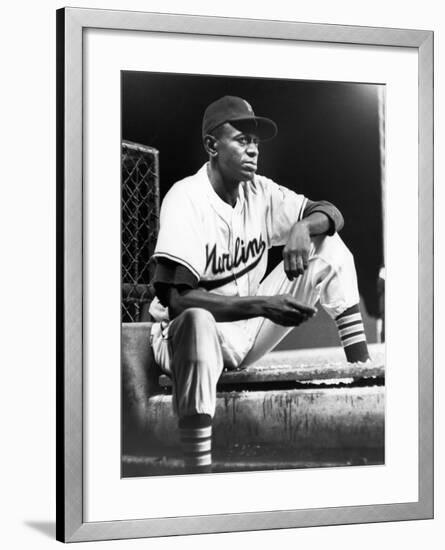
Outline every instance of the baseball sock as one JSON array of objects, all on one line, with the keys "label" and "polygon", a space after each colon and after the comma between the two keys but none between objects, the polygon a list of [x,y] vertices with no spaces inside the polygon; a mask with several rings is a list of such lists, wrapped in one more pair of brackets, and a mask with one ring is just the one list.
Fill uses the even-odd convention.
[{"label": "baseball sock", "polygon": [[364,362],[369,359],[369,356],[366,337],[364,330],[362,318],[359,306],[358,304],[350,307],[335,319],[340,338],[343,346],[347,361],[351,363],[360,362]]},{"label": "baseball sock", "polygon": [[204,414],[197,414],[183,417],[179,421],[179,428],[181,443],[184,455],[186,468],[189,473],[201,473],[210,472],[212,460],[211,453],[212,427],[212,419],[210,415]]}]

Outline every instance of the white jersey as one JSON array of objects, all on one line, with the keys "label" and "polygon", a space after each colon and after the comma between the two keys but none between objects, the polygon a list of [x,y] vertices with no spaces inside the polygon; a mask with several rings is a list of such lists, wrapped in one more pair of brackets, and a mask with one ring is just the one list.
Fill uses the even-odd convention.
[{"label": "white jersey", "polygon": [[[215,293],[227,296],[242,296],[255,295],[265,274],[267,263],[267,252],[271,247],[286,244],[291,226],[302,218],[307,199],[263,176],[255,175],[253,181],[240,182],[238,200],[233,207],[223,201],[214,190],[207,175],[207,163],[197,173],[178,182],[168,191],[161,206],[159,235],[153,257],[170,259],[188,268],[196,278],[198,286]],[[156,320],[165,320],[165,311],[162,315],[159,303],[156,298],[149,311]]]}]

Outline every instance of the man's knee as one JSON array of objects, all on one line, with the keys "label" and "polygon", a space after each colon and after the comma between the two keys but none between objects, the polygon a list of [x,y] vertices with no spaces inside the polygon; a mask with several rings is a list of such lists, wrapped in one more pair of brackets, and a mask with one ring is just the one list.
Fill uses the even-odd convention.
[{"label": "man's knee", "polygon": [[354,257],[352,253],[338,234],[336,233],[331,236],[318,236],[313,238],[314,250],[314,255],[319,257],[334,267],[339,267],[351,269],[355,269]]},{"label": "man's knee", "polygon": [[203,330],[216,328],[216,322],[214,317],[211,312],[205,309],[196,307],[191,307],[193,308],[188,308],[182,312],[181,317],[184,323],[190,328],[201,329]]}]

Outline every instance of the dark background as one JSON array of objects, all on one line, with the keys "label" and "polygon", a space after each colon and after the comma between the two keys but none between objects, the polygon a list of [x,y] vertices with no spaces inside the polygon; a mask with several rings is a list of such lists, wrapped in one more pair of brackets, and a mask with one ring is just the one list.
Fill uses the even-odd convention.
[{"label": "dark background", "polygon": [[[341,236],[355,256],[360,291],[368,314],[378,316],[377,279],[379,270],[383,263],[382,203],[377,85],[365,84],[237,77],[137,72],[124,71],[122,75],[122,138],[159,149],[161,199],[174,182],[197,171],[206,160],[201,137],[201,124],[203,112],[209,103],[224,95],[239,95],[249,102],[257,115],[271,118],[278,124],[279,132],[275,139],[261,145],[258,172],[314,200],[328,200],[334,203],[344,215],[345,223]],[[271,266],[280,260],[281,250],[273,250],[270,257]]]}]

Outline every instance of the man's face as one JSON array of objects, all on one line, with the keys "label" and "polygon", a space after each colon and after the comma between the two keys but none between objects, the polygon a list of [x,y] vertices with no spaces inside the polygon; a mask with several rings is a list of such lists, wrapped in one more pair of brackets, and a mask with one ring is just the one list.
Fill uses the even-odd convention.
[{"label": "man's face", "polygon": [[252,123],[238,122],[226,123],[218,130],[216,147],[217,153],[218,165],[224,177],[233,181],[247,181],[252,180],[256,172],[259,153],[259,138]]}]

